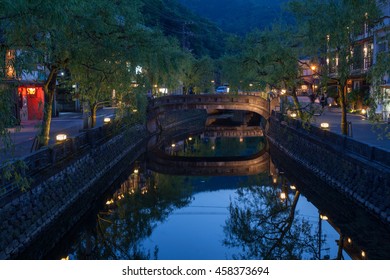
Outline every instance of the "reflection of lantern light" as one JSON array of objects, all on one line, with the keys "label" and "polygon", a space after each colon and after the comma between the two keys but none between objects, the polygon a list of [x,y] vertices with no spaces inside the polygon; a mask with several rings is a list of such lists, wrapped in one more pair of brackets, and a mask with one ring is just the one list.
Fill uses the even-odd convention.
[{"label": "reflection of lantern light", "polygon": [[36,93],[36,88],[27,88],[26,90],[28,95],[35,95]]}]

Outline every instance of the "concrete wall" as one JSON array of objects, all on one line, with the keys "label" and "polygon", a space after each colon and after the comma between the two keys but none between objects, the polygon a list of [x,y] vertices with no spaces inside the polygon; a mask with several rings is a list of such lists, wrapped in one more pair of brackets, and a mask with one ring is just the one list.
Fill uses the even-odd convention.
[{"label": "concrete wall", "polygon": [[341,194],[350,199],[362,205],[372,213],[386,223],[390,223],[390,153],[358,142],[347,137],[339,135],[311,126],[305,129],[301,127],[299,121],[295,120],[285,120],[280,116],[271,117],[267,133],[267,137],[270,142],[287,156],[294,159],[298,163],[302,165],[315,174],[318,178],[334,188]]}]

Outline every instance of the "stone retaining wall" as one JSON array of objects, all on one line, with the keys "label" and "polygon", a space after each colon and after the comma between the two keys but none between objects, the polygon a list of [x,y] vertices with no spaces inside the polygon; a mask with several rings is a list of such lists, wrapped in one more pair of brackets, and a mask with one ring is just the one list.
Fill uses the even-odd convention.
[{"label": "stone retaining wall", "polygon": [[[88,210],[95,199],[106,190],[120,173],[119,167],[122,160],[129,157],[135,159],[145,151],[146,142],[149,136],[144,127],[140,126],[130,129],[121,134],[116,136],[100,146],[93,148],[90,152],[73,163],[60,172],[39,184],[35,187],[21,195],[16,199],[0,208],[0,218],[2,222],[0,228],[0,259],[38,259],[43,257],[58,241]],[[125,168],[129,166],[121,164]]]},{"label": "stone retaining wall", "polygon": [[[39,176],[45,172],[39,172],[42,163],[51,168],[53,162],[47,159],[54,153],[46,149],[40,152],[46,160],[36,161],[36,154],[28,159],[37,165],[38,174],[34,177],[39,182],[33,187],[7,203],[0,204],[0,259],[42,259],[58,242],[91,208],[101,196],[124,171],[141,155],[146,152],[147,143],[151,136],[144,126],[136,126],[125,130],[121,134],[114,136],[105,142],[100,141],[108,135],[101,129],[97,129],[92,133],[82,132],[80,137],[76,137],[63,146],[62,149],[69,146],[70,151],[78,153],[77,144],[88,143],[88,149],[75,160],[51,176],[43,176],[39,181]],[[204,122],[204,114],[196,116],[189,111],[170,121],[168,127],[175,130],[179,127],[189,128],[196,124]],[[55,150],[62,150],[58,146]]]},{"label": "stone retaining wall", "polygon": [[[362,205],[372,213],[386,223],[390,223],[390,166],[386,164],[386,160],[378,161],[374,153],[368,152],[374,150],[361,143],[354,145],[349,145],[351,139],[343,139],[344,136],[334,134],[327,131],[323,132],[319,132],[313,127],[306,129],[302,128],[295,120],[291,125],[285,121],[274,116],[270,118],[270,121],[267,133],[267,138],[273,145],[300,164],[304,166],[316,174],[318,178],[334,188],[347,197]],[[380,159],[386,159],[385,156]]]}]

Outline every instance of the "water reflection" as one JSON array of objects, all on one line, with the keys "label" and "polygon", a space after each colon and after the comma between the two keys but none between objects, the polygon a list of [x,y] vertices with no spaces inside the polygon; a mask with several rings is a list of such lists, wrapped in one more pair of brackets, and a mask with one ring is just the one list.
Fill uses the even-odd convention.
[{"label": "water reflection", "polygon": [[158,246],[152,249],[147,249],[142,246],[142,240],[151,235],[157,224],[165,220],[171,212],[186,205],[190,202],[192,190],[190,186],[185,183],[185,178],[168,176],[161,174],[153,174],[147,170],[140,170],[138,167],[121,185],[119,189],[110,197],[106,201],[105,206],[98,212],[95,227],[82,231],[75,242],[72,247],[68,249],[71,259],[147,259],[156,258],[158,251]]},{"label": "water reflection", "polygon": [[[326,191],[326,195],[318,191],[312,192],[314,184],[306,185],[291,174],[287,174],[285,167],[279,160],[276,167],[268,156],[266,163],[257,174],[228,174],[220,172],[219,176],[207,176],[203,174],[192,174],[188,169],[183,176],[163,174],[164,170],[157,172],[149,170],[156,159],[142,159],[134,165],[128,175],[104,201],[100,207],[85,225],[75,230],[76,234],[69,237],[53,252],[52,256],[67,256],[71,259],[338,259],[349,258],[348,253],[353,258],[388,258],[387,247],[373,242],[363,243],[359,235],[370,236],[370,228],[355,221],[350,224],[353,228],[365,229],[366,233],[356,233],[338,218],[339,211],[346,212],[344,203],[332,198],[332,202],[337,203],[338,210],[334,211],[328,206],[330,200],[323,201],[331,192],[323,185],[320,189]],[[168,159],[182,164],[184,159],[192,158],[192,162],[206,158],[211,162],[225,158],[226,163],[231,159],[250,157],[259,153],[265,146],[264,138],[208,139],[202,136],[188,135],[184,139],[167,142],[159,151],[165,152],[164,160]],[[383,238],[384,244],[388,243],[389,229],[371,225]],[[363,214],[359,212],[360,219],[367,219]],[[316,203],[320,212],[308,199]],[[352,208],[349,203],[346,208]],[[286,161],[282,155],[281,160]]]},{"label": "water reflection", "polygon": [[290,191],[286,188],[280,188],[272,186],[263,185],[263,186],[254,185],[245,188],[241,188],[237,190],[238,197],[230,204],[229,210],[230,214],[229,218],[226,222],[225,228],[226,238],[224,242],[227,246],[242,247],[241,253],[235,256],[236,259],[269,259],[273,260],[286,259],[301,259],[305,257],[312,259],[318,259],[318,242],[322,242],[315,237],[313,226],[309,221],[302,217],[297,217],[297,206],[301,195],[299,191]]}]

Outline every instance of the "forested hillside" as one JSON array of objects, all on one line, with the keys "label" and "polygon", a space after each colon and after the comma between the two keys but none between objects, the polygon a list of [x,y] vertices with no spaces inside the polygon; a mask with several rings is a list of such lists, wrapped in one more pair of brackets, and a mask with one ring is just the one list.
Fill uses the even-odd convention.
[{"label": "forested hillside", "polygon": [[288,0],[271,0],[273,1],[265,0],[177,0],[181,3],[198,14],[205,17],[214,22],[225,31],[243,35],[255,28],[261,29],[267,26],[281,15],[281,10],[280,5]]},{"label": "forested hillside", "polygon": [[224,47],[224,40],[225,34],[217,25],[198,15],[183,6],[179,4],[177,0],[143,0],[143,13],[145,22],[147,26],[160,28],[166,35],[175,37],[183,48],[190,50],[196,57],[207,55],[213,58],[217,58],[223,53]]}]

